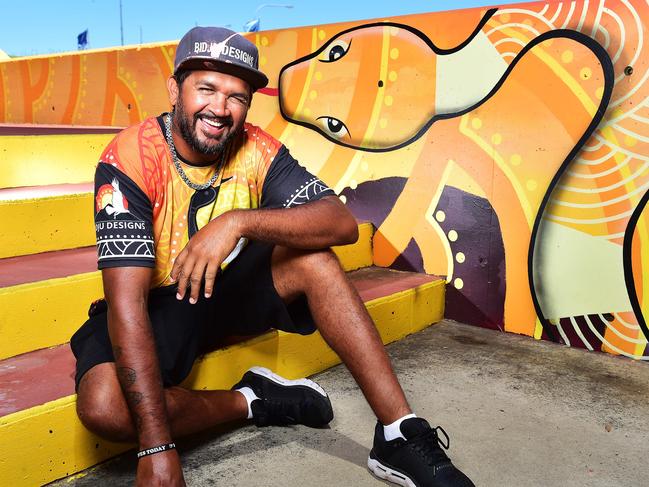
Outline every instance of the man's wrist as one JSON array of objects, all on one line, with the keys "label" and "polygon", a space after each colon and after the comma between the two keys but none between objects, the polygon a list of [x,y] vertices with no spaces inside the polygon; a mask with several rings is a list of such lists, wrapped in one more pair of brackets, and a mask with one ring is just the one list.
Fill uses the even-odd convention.
[{"label": "man's wrist", "polygon": [[164,443],[159,445],[144,449],[139,450],[137,453],[137,457],[138,459],[155,454],[167,452],[176,449],[176,446],[174,442],[169,443]]},{"label": "man's wrist", "polygon": [[231,223],[234,234],[235,233],[237,240],[246,237],[249,232],[250,213],[255,210],[248,210],[236,209],[229,212],[228,213],[231,219]]}]

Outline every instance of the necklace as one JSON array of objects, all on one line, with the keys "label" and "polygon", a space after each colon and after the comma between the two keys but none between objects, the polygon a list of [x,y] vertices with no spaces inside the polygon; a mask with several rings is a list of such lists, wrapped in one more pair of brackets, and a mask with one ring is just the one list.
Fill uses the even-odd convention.
[{"label": "necklace", "polygon": [[210,179],[210,180],[203,184],[197,184],[191,181],[183,169],[179,161],[173,140],[171,128],[171,121],[172,115],[168,114],[165,118],[165,137],[169,147],[172,158],[172,161],[181,179],[191,188],[197,191],[204,190],[213,185],[218,178],[222,167],[225,155],[225,149],[223,149],[221,160],[214,175]]}]

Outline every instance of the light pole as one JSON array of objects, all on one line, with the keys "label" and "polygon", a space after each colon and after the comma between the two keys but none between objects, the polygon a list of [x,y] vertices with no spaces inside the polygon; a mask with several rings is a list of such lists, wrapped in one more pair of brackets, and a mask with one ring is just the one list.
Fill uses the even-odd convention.
[{"label": "light pole", "polygon": [[289,8],[293,8],[293,5],[287,4],[260,4],[255,11],[255,17],[250,20],[243,25],[244,32],[255,32],[259,31],[260,27],[260,18],[258,14],[262,9],[268,7]]},{"label": "light pole", "polygon": [[123,26],[122,4],[122,0],[119,1],[120,21],[120,27],[121,43],[122,47],[124,45]]}]

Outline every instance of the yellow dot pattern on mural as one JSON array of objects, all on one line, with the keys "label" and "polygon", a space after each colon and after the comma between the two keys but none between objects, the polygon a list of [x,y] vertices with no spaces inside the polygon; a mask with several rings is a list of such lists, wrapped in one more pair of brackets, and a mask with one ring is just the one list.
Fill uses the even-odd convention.
[{"label": "yellow dot pattern on mural", "polygon": [[379,120],[379,124],[380,128],[386,128],[388,123],[388,122],[386,118],[382,118]]},{"label": "yellow dot pattern on mural", "polygon": [[318,35],[319,40],[324,40],[326,36],[326,33],[323,29],[319,30]]},{"label": "yellow dot pattern on mural", "polygon": [[322,80],[322,72],[318,71],[316,71],[314,75],[315,79],[319,81]]},{"label": "yellow dot pattern on mural", "polygon": [[586,67],[585,67],[580,70],[580,77],[585,80],[586,80],[590,79],[592,75],[592,71],[590,68]]},{"label": "yellow dot pattern on mural", "polygon": [[458,252],[456,255],[456,261],[461,264],[465,262],[465,254],[461,252]]},{"label": "yellow dot pattern on mural", "polygon": [[533,191],[537,189],[538,187],[538,183],[534,180],[528,180],[526,183],[526,187],[529,191]]},{"label": "yellow dot pattern on mural", "polygon": [[393,82],[397,80],[398,76],[397,72],[395,71],[390,71],[388,75],[388,77],[389,81]]},{"label": "yellow dot pattern on mural", "polygon": [[305,107],[303,111],[304,115],[308,117],[311,116],[312,112],[311,108]]},{"label": "yellow dot pattern on mural", "polygon": [[399,49],[395,47],[390,50],[390,57],[393,61],[394,60],[398,59],[399,55]]},{"label": "yellow dot pattern on mural", "polygon": [[512,154],[510,158],[510,163],[514,166],[519,166],[522,162],[522,158],[520,154]]},{"label": "yellow dot pattern on mural", "polygon": [[384,102],[386,106],[391,106],[393,103],[393,98],[391,95],[387,95],[384,99]]},{"label": "yellow dot pattern on mural", "polygon": [[450,230],[448,233],[448,240],[452,242],[453,242],[457,241],[458,237],[458,235],[457,231],[453,230]]},{"label": "yellow dot pattern on mural", "polygon": [[478,130],[482,127],[482,121],[480,118],[476,117],[472,119],[471,124],[473,128],[473,129]]},{"label": "yellow dot pattern on mural", "polygon": [[444,211],[440,210],[436,212],[435,217],[438,222],[442,222],[445,221],[446,216]]},{"label": "yellow dot pattern on mural", "polygon": [[624,138],[624,144],[628,147],[632,147],[636,145],[637,143],[637,139],[631,136],[627,135]]},{"label": "yellow dot pattern on mural", "polygon": [[317,98],[318,94],[316,90],[311,90],[309,94],[309,99],[311,100],[315,100]]},{"label": "yellow dot pattern on mural", "polygon": [[562,53],[561,58],[562,62],[567,64],[568,63],[572,62],[573,58],[574,60],[574,55],[572,51],[568,50],[567,50]]},{"label": "yellow dot pattern on mural", "polygon": [[502,142],[502,138],[501,134],[497,133],[496,133],[492,135],[491,140],[494,145],[500,145]]},{"label": "yellow dot pattern on mural", "polygon": [[462,279],[460,278],[456,278],[454,281],[454,287],[457,289],[461,289],[464,287],[464,283]]},{"label": "yellow dot pattern on mural", "polygon": [[266,46],[269,44],[269,41],[267,37],[265,36],[264,35],[261,39],[261,45],[265,47]]},{"label": "yellow dot pattern on mural", "polygon": [[267,60],[266,56],[263,56],[263,54],[260,58],[260,65],[263,66],[267,64]]}]

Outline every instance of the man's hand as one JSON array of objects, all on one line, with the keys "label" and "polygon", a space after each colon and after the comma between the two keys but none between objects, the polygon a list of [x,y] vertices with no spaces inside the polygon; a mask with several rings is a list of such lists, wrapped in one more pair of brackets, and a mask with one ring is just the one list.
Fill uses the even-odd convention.
[{"label": "man's hand", "polygon": [[138,461],[136,484],[137,487],[185,487],[185,482],[178,454],[176,450],[169,451],[155,454],[143,457]]},{"label": "man's hand", "polygon": [[185,297],[187,286],[191,285],[190,303],[195,304],[198,299],[203,277],[205,275],[205,297],[211,296],[215,279],[222,263],[233,250],[241,237],[288,247],[306,249],[322,249],[337,245],[343,245],[355,242],[359,236],[356,220],[336,196],[327,196],[319,200],[291,208],[235,210],[228,211],[211,221],[196,233],[175,260],[171,273],[171,279],[178,282],[178,300]]},{"label": "man's hand", "polygon": [[171,273],[171,278],[178,283],[177,298],[180,300],[184,299],[188,285],[191,285],[190,303],[194,304],[198,301],[203,275],[205,279],[205,297],[209,298],[212,293],[216,277],[222,263],[233,250],[241,237],[237,215],[242,214],[233,210],[223,214],[211,221],[195,234],[175,260]]}]

